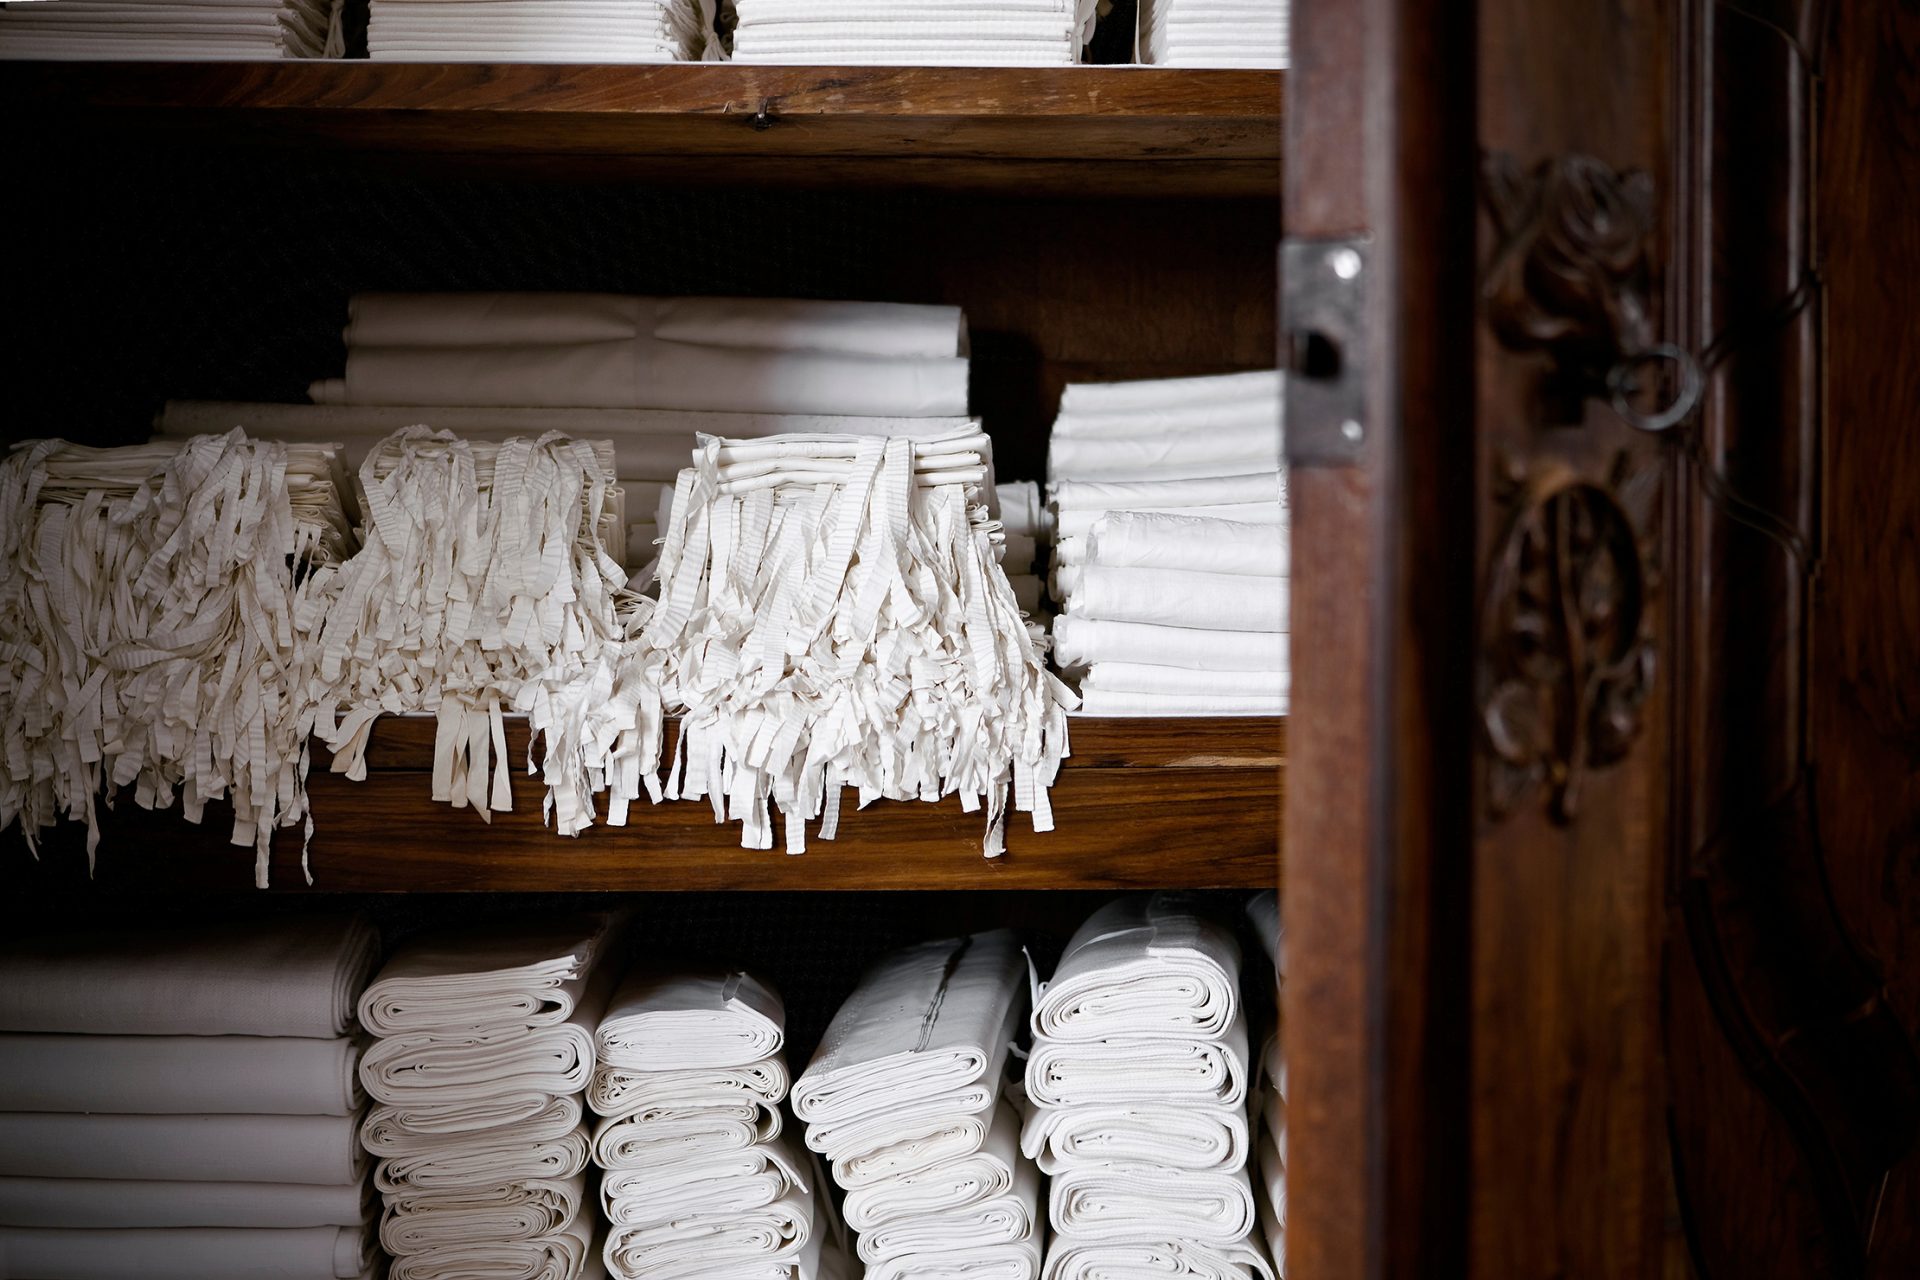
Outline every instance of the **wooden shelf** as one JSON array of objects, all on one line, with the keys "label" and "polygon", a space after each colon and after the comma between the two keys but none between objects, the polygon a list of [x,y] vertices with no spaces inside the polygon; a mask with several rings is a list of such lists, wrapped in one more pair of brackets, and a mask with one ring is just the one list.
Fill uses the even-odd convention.
[{"label": "wooden shelf", "polygon": [[991,68],[766,67],[713,64],[571,66],[290,61],[252,64],[6,64],[0,67],[0,101],[22,141],[88,129],[104,136],[179,132],[240,145],[320,147],[363,158],[386,156],[416,166],[428,157],[497,167],[506,160],[566,174],[745,184],[874,184],[1069,194],[1277,196],[1280,172],[1282,72],[1121,67]]},{"label": "wooden shelf", "polygon": [[[431,719],[387,719],[375,727],[367,780],[355,784],[329,772],[321,751],[310,782],[316,829],[310,850],[315,890],[350,892],[412,891],[1267,888],[1278,884],[1285,725],[1278,719],[1075,719],[1072,756],[1051,794],[1057,830],[1035,835],[1021,814],[1010,818],[1007,854],[988,860],[980,852],[984,818],[962,813],[958,803],[881,802],[861,811],[843,810],[838,840],[810,840],[804,855],[740,849],[737,824],[717,825],[706,803],[638,804],[625,828],[596,827],[574,840],[542,828],[540,784],[516,769],[514,811],[485,824],[474,812],[430,801]],[[108,819],[94,884],[103,889],[245,888],[251,884],[253,852],[225,844],[226,825],[210,810],[206,826],[187,824],[176,812],[149,814],[126,801]],[[10,834],[0,884],[34,891],[88,886],[78,831],[63,826],[36,864]],[[303,891],[298,839],[283,833],[274,850],[274,890]],[[514,761],[525,760],[525,722],[512,722],[508,746]]]}]

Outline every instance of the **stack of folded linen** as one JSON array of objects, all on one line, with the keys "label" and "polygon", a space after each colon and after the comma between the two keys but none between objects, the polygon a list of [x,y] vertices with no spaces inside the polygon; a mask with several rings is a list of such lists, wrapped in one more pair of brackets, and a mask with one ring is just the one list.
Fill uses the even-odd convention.
[{"label": "stack of folded linen", "polygon": [[340,57],[345,53],[340,0],[226,0],[213,4],[189,0],[61,0],[57,3],[29,4],[0,9],[0,59],[77,60],[199,61]]},{"label": "stack of folded linen", "polygon": [[379,1160],[375,1181],[386,1202],[380,1241],[395,1258],[390,1280],[420,1280],[480,1274],[571,1280],[596,1272],[595,1216],[585,1178],[590,1142],[580,1099],[593,1074],[595,1029],[612,986],[614,921],[602,914],[424,936],[401,947],[361,998],[361,1020],[378,1037],[361,1062],[361,1081],[376,1102],[360,1131],[361,1143]]},{"label": "stack of folded linen", "polygon": [[1018,1153],[1016,1115],[1002,1098],[1002,1075],[1025,1008],[1026,981],[1020,953],[1010,932],[998,931],[907,948],[875,964],[836,1015],[811,1064],[793,1088],[793,1110],[807,1126],[807,1145],[831,1159],[835,1180],[847,1191],[845,1211],[871,1280],[1034,1280],[1043,1254],[1036,1169]]},{"label": "stack of folded linen", "polygon": [[1031,481],[1009,481],[996,484],[996,498],[1005,539],[1002,560],[1017,601],[1023,611],[1031,616],[1042,613],[1043,585],[1039,573],[1039,542],[1045,529],[1046,511],[1038,484]]},{"label": "stack of folded linen", "polygon": [[1023,1150],[1051,1175],[1049,1277],[1200,1275],[1235,1280],[1273,1275],[1264,1253],[1250,1239],[1257,1215],[1247,1172],[1249,1154],[1247,1037],[1239,995],[1239,949],[1230,933],[1195,914],[1177,899],[1158,896],[1119,899],[1095,912],[1078,930],[1035,1006],[1025,1089],[1033,1107],[1022,1135]]},{"label": "stack of folded linen", "polygon": [[587,1101],[601,1119],[594,1136],[594,1159],[602,1170],[601,1199],[611,1228],[604,1251],[609,1273],[622,1278],[726,1273],[792,1280],[818,1280],[825,1229],[817,1218],[830,1211],[780,1136],[783,1102],[790,1077],[783,1057],[785,1010],[777,994],[749,973],[718,971],[666,972],[639,967],[622,982],[600,1023],[597,1036],[598,1063]]},{"label": "stack of folded linen", "polygon": [[1270,372],[1136,383],[1086,384],[1067,387],[1050,442],[1049,508],[1053,522],[1052,594],[1065,605],[1053,628],[1055,659],[1062,669],[1080,674],[1085,713],[1117,715],[1281,714],[1288,704],[1288,550],[1281,445],[1279,374]]},{"label": "stack of folded linen", "polygon": [[1291,0],[1141,0],[1140,27],[1141,60],[1148,64],[1182,67],[1285,69],[1289,64],[1289,25]]},{"label": "stack of folded linen", "polygon": [[[1256,1193],[1261,1228],[1276,1267],[1284,1276],[1285,1264],[1284,1241],[1286,1219],[1285,1166],[1287,1142],[1286,1071],[1281,1029],[1277,1027],[1262,1051],[1258,1082],[1250,1112],[1262,1128],[1257,1142]],[[1274,968],[1276,985],[1284,985],[1284,936],[1279,916],[1278,895],[1270,890],[1253,898],[1247,908],[1257,936]]]},{"label": "stack of folded linen", "polygon": [[515,62],[656,63],[700,60],[713,39],[711,0],[513,0],[371,0],[368,33],[369,56],[372,60],[453,62],[458,61]]},{"label": "stack of folded linen", "polygon": [[733,0],[737,15],[732,54],[738,62],[808,65],[938,65],[959,66],[1056,65],[1077,63],[1097,21],[1095,0],[893,0],[883,5],[858,4],[845,0]]},{"label": "stack of folded linen", "polygon": [[132,784],[140,806],[162,809],[179,797],[188,820],[199,822],[208,800],[228,799],[233,808],[233,841],[257,849],[256,879],[264,887],[272,834],[306,819],[307,743],[316,712],[308,687],[319,662],[318,622],[339,588],[338,566],[351,550],[343,474],[330,447],[253,440],[234,430],[224,435],[116,449],[90,449],[51,440],[22,445],[0,462],[0,679],[0,828],[19,818],[29,845],[62,814],[86,822],[90,855],[98,840],[97,801],[102,794]]},{"label": "stack of folded linen", "polygon": [[360,918],[308,918],[174,932],[144,931],[15,938],[0,946],[0,1273],[26,1280],[90,1280],[135,1275],[173,1280],[251,1280],[266,1274],[294,1280],[344,1280],[373,1274],[371,1197],[357,1135],[362,1098],[354,1073],[361,1045],[351,1036],[354,1004],[377,959],[378,939]]}]

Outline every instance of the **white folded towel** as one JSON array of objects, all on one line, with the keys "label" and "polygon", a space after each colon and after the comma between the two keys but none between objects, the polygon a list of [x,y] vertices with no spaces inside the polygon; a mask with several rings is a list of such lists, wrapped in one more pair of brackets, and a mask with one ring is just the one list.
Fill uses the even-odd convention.
[{"label": "white folded towel", "polygon": [[643,1169],[670,1162],[695,1160],[742,1151],[777,1138],[782,1130],[782,1113],[775,1107],[757,1099],[732,1104],[687,1109],[645,1110],[602,1121],[594,1131],[592,1147],[595,1163],[605,1170]]},{"label": "white folded towel", "polygon": [[89,1229],[221,1227],[255,1229],[284,1229],[358,1225],[368,1221],[374,1209],[368,1184],[350,1182],[335,1186],[257,1182],[203,1182],[78,1178],[0,1177],[0,1226]]},{"label": "white folded towel", "polygon": [[1146,623],[1121,622],[1064,615],[1054,620],[1054,659],[1064,668],[1107,662],[1137,663],[1218,672],[1286,670],[1290,664],[1289,636],[1279,632],[1228,632]]},{"label": "white folded towel", "polygon": [[587,1191],[584,1175],[567,1179],[534,1179],[459,1192],[395,1197],[401,1204],[390,1204],[380,1230],[380,1244],[389,1254],[405,1257],[475,1242],[518,1244],[561,1232],[577,1219]]},{"label": "white folded towel", "polygon": [[1019,1151],[1020,1121],[1005,1100],[999,1105],[984,1145],[979,1151],[906,1174],[850,1190],[842,1207],[849,1228],[864,1233],[901,1220],[953,1214],[1008,1193],[1013,1187],[1015,1168],[1020,1164]]},{"label": "white folded towel", "polygon": [[1088,1242],[1056,1235],[1046,1263],[1044,1280],[1160,1280],[1168,1276],[1189,1280],[1275,1280],[1275,1271],[1258,1249],[1244,1242],[1223,1248],[1186,1240]]},{"label": "white folded towel", "polygon": [[361,1227],[320,1227],[304,1229],[270,1230],[195,1228],[136,1230],[0,1229],[0,1264],[9,1280],[150,1280],[349,1280],[367,1273],[372,1264],[371,1233]]},{"label": "white folded towel", "polygon": [[796,1191],[768,1205],[715,1217],[700,1216],[648,1227],[614,1226],[608,1233],[604,1255],[610,1271],[625,1276],[644,1276],[661,1280],[737,1274],[754,1275],[758,1267],[796,1258],[808,1247],[815,1228],[815,1209],[811,1195]]},{"label": "white folded towel", "polygon": [[447,1277],[463,1277],[467,1280],[576,1280],[584,1274],[595,1251],[591,1215],[576,1219],[548,1235],[525,1240],[475,1240],[441,1246],[419,1254],[397,1257],[388,1271],[388,1280],[443,1280]]},{"label": "white folded towel", "polygon": [[614,1067],[657,1072],[745,1066],[778,1054],[784,1043],[784,1007],[777,993],[753,975],[739,971],[694,973],[636,969],[621,982],[599,1024],[596,1038],[600,1062]]},{"label": "white folded towel", "polygon": [[585,1170],[591,1153],[591,1138],[584,1124],[557,1139],[528,1141],[509,1129],[498,1134],[494,1140],[451,1143],[437,1149],[380,1160],[375,1172],[375,1185],[386,1196],[436,1192],[449,1188],[484,1188],[522,1179],[565,1181]]},{"label": "white folded towel", "polygon": [[1069,616],[1204,629],[1277,633],[1288,630],[1288,579],[1149,568],[1117,568],[1091,564],[1082,568],[1076,588],[1066,601]]},{"label": "white folded towel", "polygon": [[584,1110],[580,1097],[527,1094],[514,1097],[514,1111],[520,1111],[520,1098],[541,1100],[539,1108],[489,1128],[452,1131],[440,1128],[416,1128],[396,1120],[401,1108],[385,1105],[374,1108],[362,1123],[360,1136],[363,1147],[378,1158],[427,1155],[447,1158],[464,1149],[510,1149],[513,1145],[561,1140],[582,1124]]},{"label": "white folded towel", "polygon": [[811,1062],[791,1091],[795,1115],[809,1124],[833,1125],[985,1083],[996,1085],[1026,993],[1022,960],[1011,931],[1001,930],[906,948],[873,965],[836,1014]]},{"label": "white folded towel", "polygon": [[356,1116],[106,1115],[43,1113],[0,1113],[0,1174],[13,1176],[219,1182],[242,1181],[336,1185],[357,1182],[364,1174],[367,1159],[357,1140]]},{"label": "white folded towel", "polygon": [[[841,1122],[808,1125],[805,1145],[831,1160],[838,1171],[860,1157],[880,1158],[886,1153],[904,1150],[918,1140],[933,1140],[970,1118],[979,1118],[989,1128],[991,1112],[1002,1092],[998,1068],[990,1077],[942,1095],[902,1103]],[[1008,1028],[1010,1038],[1015,1028],[1010,1021]]]},{"label": "white folded towel", "polygon": [[1055,1174],[1067,1168],[1120,1164],[1149,1164],[1170,1168],[1226,1173],[1244,1169],[1250,1147],[1249,1123],[1241,1108],[1143,1102],[1106,1104],[1081,1102],[1070,1106],[1035,1108],[1028,1115],[1022,1136],[1022,1150],[1037,1161],[1042,1173]]},{"label": "white folded towel", "polygon": [[0,945],[0,1031],[151,1035],[340,1037],[350,1028],[355,1004],[378,956],[378,937],[363,917],[287,916],[179,930],[143,930],[15,936]]},{"label": "white folded towel", "polygon": [[1245,1022],[1237,1019],[1221,1039],[1172,1039],[1162,1032],[1081,1042],[1047,1039],[1036,1042],[1028,1061],[1026,1087],[1032,1102],[1042,1106],[1065,1106],[1091,1102],[1151,1101],[1184,1102],[1231,1107],[1245,1103],[1249,1082]]},{"label": "white folded towel", "polygon": [[1038,1198],[1039,1175],[1030,1161],[1015,1160],[1012,1185],[1004,1192],[989,1199],[935,1214],[889,1220],[858,1236],[857,1255],[869,1265],[927,1254],[946,1254],[964,1250],[1036,1242],[1043,1227]]},{"label": "white folded towel", "polygon": [[1074,934],[1033,1009],[1032,1026],[1036,1037],[1084,1042],[1122,1037],[1219,1038],[1227,1034],[1239,1017],[1240,949],[1231,932],[1195,911],[1189,901],[1175,894],[1121,896],[1094,911]]},{"label": "white folded towel", "polygon": [[943,1253],[916,1253],[885,1260],[867,1267],[865,1280],[1036,1280],[1042,1264],[1040,1243],[1037,1234],[1035,1238],[1013,1244],[976,1246]]},{"label": "white folded towel", "polygon": [[1083,693],[1080,714],[1088,716],[1137,717],[1247,716],[1278,716],[1288,713],[1289,700],[1287,696],[1204,694],[1155,694],[1088,689]]},{"label": "white folded towel", "polygon": [[1179,698],[1258,698],[1286,700],[1290,691],[1290,673],[1284,669],[1269,671],[1199,671],[1173,666],[1101,661],[1094,664],[1082,681],[1082,690]]},{"label": "white folded towel", "polygon": [[835,1181],[849,1192],[888,1179],[916,1172],[937,1164],[969,1156],[981,1148],[996,1112],[984,1110],[958,1116],[949,1115],[943,1107],[937,1114],[937,1127],[928,1132],[904,1137],[868,1151],[857,1151],[836,1161],[833,1168]]},{"label": "white folded towel", "polygon": [[369,1032],[384,1037],[409,1033],[517,1026],[535,1027],[565,1024],[574,1014],[588,974],[610,945],[615,920],[603,912],[419,936],[399,947],[360,1000],[360,1020]]},{"label": "white folded towel", "polygon": [[1110,509],[1088,534],[1088,562],[1118,567],[1155,567],[1287,578],[1290,568],[1289,540],[1284,526],[1185,516],[1156,509],[1167,504],[1146,503],[1135,509]]},{"label": "white folded towel", "polygon": [[0,1111],[84,1112],[130,1114],[212,1114],[345,1115],[358,1109],[363,1100],[355,1071],[362,1046],[348,1038],[224,1036],[143,1036],[0,1034]]},{"label": "white folded towel", "polygon": [[1101,383],[1070,383],[1063,391],[1060,407],[1061,414],[1087,414],[1159,410],[1174,411],[1220,404],[1258,402],[1279,405],[1281,396],[1281,373],[1271,370],[1196,377]]},{"label": "white folded towel", "polygon": [[1242,1242],[1254,1228],[1256,1211],[1245,1171],[1228,1174],[1162,1169],[1151,1166],[1070,1167],[1051,1181],[1049,1215],[1057,1235],[1077,1241],[1134,1241],[1144,1233],[1164,1233],[1172,1238],[1222,1246]]},{"label": "white folded towel", "polygon": [[598,1065],[587,1093],[587,1102],[597,1115],[617,1118],[645,1111],[725,1105],[757,1100],[776,1106],[786,1095],[791,1080],[783,1058],[772,1057],[742,1066],[706,1070],[648,1071]]}]

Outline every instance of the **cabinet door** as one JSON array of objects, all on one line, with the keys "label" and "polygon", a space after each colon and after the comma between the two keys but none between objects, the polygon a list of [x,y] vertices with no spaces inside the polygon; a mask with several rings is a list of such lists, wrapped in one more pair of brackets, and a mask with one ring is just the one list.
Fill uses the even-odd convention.
[{"label": "cabinet door", "polygon": [[1673,458],[1654,427],[1685,383],[1668,357],[1670,241],[1684,192],[1673,150],[1675,6],[1650,0],[1542,4],[1537,0],[1297,0],[1289,85],[1283,273],[1294,557],[1294,688],[1285,833],[1289,1087],[1289,1273],[1300,1277],[1653,1275],[1666,1196],[1657,1015],[1671,700],[1662,658],[1671,639],[1660,566],[1670,540]]}]

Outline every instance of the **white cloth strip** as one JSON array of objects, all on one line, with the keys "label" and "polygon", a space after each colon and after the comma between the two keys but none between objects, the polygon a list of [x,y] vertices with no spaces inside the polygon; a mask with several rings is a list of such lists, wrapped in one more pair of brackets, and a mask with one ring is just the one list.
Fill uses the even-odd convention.
[{"label": "white cloth strip", "polygon": [[536,1110],[491,1128],[453,1132],[414,1129],[393,1122],[398,1108],[387,1106],[373,1108],[362,1123],[360,1133],[362,1146],[375,1157],[388,1158],[426,1155],[445,1159],[466,1151],[508,1154],[518,1145],[562,1140],[582,1124],[584,1109],[580,1097],[527,1094],[543,1102]]},{"label": "white cloth strip", "polygon": [[348,1280],[368,1274],[373,1263],[370,1232],[360,1227],[320,1227],[296,1230],[262,1230],[195,1228],[132,1230],[0,1229],[0,1257],[13,1280],[124,1280],[133,1275],[145,1280]]},{"label": "white cloth strip", "polygon": [[361,916],[301,915],[176,930],[18,934],[0,945],[0,1031],[96,1034],[288,1036],[336,1039],[349,1029],[357,1000],[377,960],[379,941],[370,924]]},{"label": "white cloth strip", "polygon": [[1167,1168],[1226,1173],[1244,1168],[1251,1145],[1248,1118],[1240,1108],[1144,1103],[1080,1104],[1034,1109],[1027,1118],[1021,1145],[1044,1173],[1055,1174],[1066,1168],[1112,1165],[1155,1165]]},{"label": "white cloth strip", "polygon": [[695,1219],[725,1217],[764,1208],[785,1198],[812,1193],[801,1167],[782,1142],[775,1141],[738,1152],[692,1162],[680,1162],[654,1169],[605,1172],[600,1195],[606,1219],[615,1227],[650,1227]]},{"label": "white cloth strip", "polygon": [[398,947],[359,1001],[361,1025],[377,1036],[513,1026],[537,1027],[561,1024],[573,1016],[588,975],[611,947],[616,918],[601,912],[423,934]]},{"label": "white cloth strip", "polygon": [[1272,577],[1290,577],[1290,542],[1285,527],[1183,516],[1148,510],[1113,510],[1088,533],[1088,562],[1114,567],[1151,567]]},{"label": "white cloth strip", "polygon": [[[1288,507],[1280,502],[1224,504],[1213,506],[1181,508],[1144,508],[1140,513],[1223,520],[1236,523],[1281,526],[1287,524]],[[1054,521],[1055,534],[1058,539],[1086,538],[1101,520],[1111,514],[1094,508],[1061,513]],[[1081,556],[1083,563],[1090,557]]]},{"label": "white cloth strip", "polygon": [[255,1182],[203,1182],[109,1179],[0,1177],[0,1226],[84,1229],[203,1228],[287,1229],[359,1225],[369,1220],[374,1209],[369,1185],[359,1182],[333,1186]]},{"label": "white cloth strip", "polygon": [[1244,1242],[1223,1248],[1188,1240],[1091,1242],[1055,1235],[1042,1280],[1159,1280],[1170,1275],[1186,1280],[1275,1280],[1275,1271],[1258,1249]]},{"label": "white cloth strip", "polygon": [[1171,1039],[1164,1036],[1120,1037],[1083,1042],[1046,1039],[1035,1043],[1028,1062],[1026,1081],[1028,1095],[1038,1106],[1070,1106],[1082,1103],[1175,1102],[1231,1107],[1245,1104],[1250,1080],[1245,1024],[1237,1020],[1221,1039]]},{"label": "white cloth strip", "polygon": [[191,1115],[138,1116],[41,1113],[0,1113],[0,1176],[218,1182],[246,1181],[340,1185],[361,1180],[367,1162],[357,1138],[356,1117]]},{"label": "white cloth strip", "polygon": [[849,1191],[842,1208],[848,1227],[863,1234],[890,1222],[956,1213],[1009,1192],[1013,1188],[1014,1170],[1021,1164],[1019,1145],[1020,1121],[1004,1099],[994,1112],[994,1119],[986,1141],[978,1152]]},{"label": "white cloth strip", "polygon": [[648,1071],[602,1065],[597,1066],[586,1099],[596,1115],[616,1118],[648,1110],[724,1105],[759,1100],[775,1106],[784,1099],[791,1081],[783,1058],[772,1057],[739,1067],[669,1071]]},{"label": "white cloth strip", "polygon": [[1179,895],[1155,894],[1118,897],[1092,913],[1074,934],[1033,1009],[1032,1027],[1036,1037],[1092,1043],[1115,1037],[1221,1038],[1229,1034],[1239,1016],[1240,948],[1230,931],[1198,913]]},{"label": "white cloth strip", "polygon": [[461,1192],[396,1197],[398,1204],[390,1204],[380,1230],[381,1247],[394,1256],[414,1256],[447,1247],[482,1241],[514,1244],[534,1240],[560,1231],[576,1220],[587,1194],[585,1176],[577,1175],[568,1179],[536,1179]]},{"label": "white cloth strip", "polygon": [[1082,690],[1175,697],[1193,696],[1286,699],[1289,692],[1289,671],[1199,671],[1167,666],[1102,661],[1094,664],[1082,683]]},{"label": "white cloth strip", "polygon": [[1078,714],[1095,717],[1279,716],[1287,714],[1290,701],[1287,697],[1133,693],[1085,689]]},{"label": "white cloth strip", "polygon": [[1120,568],[1091,564],[1083,567],[1065,609],[1070,615],[1104,620],[1219,630],[1255,632],[1280,632],[1288,630],[1288,579],[1153,568]]},{"label": "white cloth strip", "polygon": [[1246,1172],[1220,1174],[1155,1168],[1155,1166],[1068,1168],[1053,1178],[1050,1188],[1049,1214],[1058,1236],[1078,1241],[1129,1240],[1156,1233],[1218,1246],[1233,1245],[1246,1239],[1255,1227],[1256,1210]]},{"label": "white cloth strip", "polygon": [[926,1254],[943,1254],[963,1250],[1036,1242],[1043,1229],[1038,1193],[1039,1175],[1030,1161],[1015,1160],[1012,1184],[1006,1191],[991,1198],[937,1214],[888,1220],[858,1235],[857,1255],[869,1265]]},{"label": "white cloth strip", "polygon": [[0,1111],[142,1114],[213,1114],[348,1115],[364,1101],[355,1074],[361,1046],[351,1039],[231,1036],[93,1036],[46,1034],[0,1034]]},{"label": "white cloth strip", "polygon": [[586,1169],[591,1155],[591,1138],[584,1124],[556,1139],[530,1140],[508,1130],[492,1141],[452,1143],[416,1154],[391,1157],[378,1162],[373,1183],[385,1196],[438,1193],[446,1189],[469,1190],[525,1179],[568,1180]]},{"label": "white cloth strip", "polygon": [[756,1099],[720,1105],[640,1111],[602,1120],[594,1131],[592,1145],[594,1162],[607,1171],[645,1169],[681,1161],[691,1162],[741,1152],[779,1137],[783,1115],[776,1107]]},{"label": "white cloth strip", "polygon": [[1281,670],[1290,669],[1290,642],[1287,634],[1276,632],[1227,632],[1143,623],[1116,622],[1062,615],[1054,621],[1054,655],[1060,666],[1070,668],[1105,662],[1126,662],[1218,672]]},{"label": "white cloth strip", "polygon": [[388,1270],[388,1280],[439,1280],[456,1275],[474,1280],[577,1280],[585,1274],[594,1255],[594,1228],[591,1214],[574,1220],[548,1235],[516,1241],[478,1239],[439,1246],[425,1252],[396,1258]]}]

